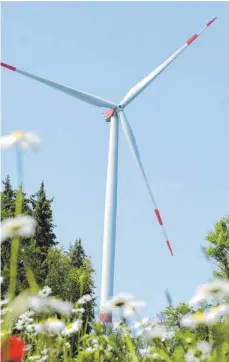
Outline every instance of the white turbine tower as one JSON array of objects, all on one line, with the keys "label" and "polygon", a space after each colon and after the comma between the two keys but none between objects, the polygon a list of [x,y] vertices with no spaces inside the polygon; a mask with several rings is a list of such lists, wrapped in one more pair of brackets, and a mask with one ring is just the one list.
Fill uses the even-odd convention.
[{"label": "white turbine tower", "polygon": [[[95,106],[109,108],[105,115],[106,121],[110,122],[110,131],[107,178],[105,206],[104,229],[103,246],[102,269],[101,294],[101,308],[107,299],[113,295],[114,264],[115,254],[116,215],[117,199],[118,152],[118,135],[119,123],[121,123],[122,128],[141,175],[149,194],[158,222],[160,225],[166,242],[171,254],[173,255],[172,249],[157,206],[141,161],[139,152],[133,132],[128,122],[123,109],[152,82],[177,56],[181,53],[206,29],[217,19],[215,18],[208,22],[205,26],[199,33],[195,34],[189,39],[174,53],[147,76],[130,89],[122,101],[118,104],[105,99],[83,91],[66,86],[27,72],[13,66],[3,63],[0,65],[16,72],[45,84],[65,93]],[[112,322],[112,315],[110,314],[101,312],[100,316],[100,320],[104,322]]]}]

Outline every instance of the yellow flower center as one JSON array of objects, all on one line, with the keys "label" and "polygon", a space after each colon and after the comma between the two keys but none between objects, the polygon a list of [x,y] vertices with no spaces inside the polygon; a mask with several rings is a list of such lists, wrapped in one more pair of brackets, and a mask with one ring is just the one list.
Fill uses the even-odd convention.
[{"label": "yellow flower center", "polygon": [[195,320],[193,321],[199,322],[203,320],[203,318],[204,314],[200,312],[198,313],[196,313],[193,318]]},{"label": "yellow flower center", "polygon": [[213,311],[213,313],[218,311],[219,310],[219,306],[216,306],[212,308],[208,311],[212,313]]},{"label": "yellow flower center", "polygon": [[20,225],[13,225],[11,226],[10,226],[7,228],[9,232],[16,232],[20,229]]},{"label": "yellow flower center", "polygon": [[24,136],[24,132],[20,131],[16,131],[12,132],[12,135],[18,138],[23,138]]},{"label": "yellow flower center", "polygon": [[51,317],[47,319],[47,322],[54,322],[58,320],[56,317]]},{"label": "yellow flower center", "polygon": [[121,301],[117,301],[115,304],[115,306],[120,308],[121,307],[125,305],[125,301],[123,300],[119,300]]},{"label": "yellow flower center", "polygon": [[71,329],[72,328],[72,324],[68,324],[66,327],[66,329]]}]

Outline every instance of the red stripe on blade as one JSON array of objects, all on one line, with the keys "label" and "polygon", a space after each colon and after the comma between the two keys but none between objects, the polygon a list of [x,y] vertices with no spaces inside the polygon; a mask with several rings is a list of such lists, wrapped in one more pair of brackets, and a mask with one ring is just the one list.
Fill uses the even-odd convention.
[{"label": "red stripe on blade", "polygon": [[172,256],[173,256],[173,252],[169,241],[167,239],[166,242]]},{"label": "red stripe on blade", "polygon": [[194,34],[186,43],[189,45],[199,36],[196,34]]},{"label": "red stripe on blade", "polygon": [[158,209],[156,209],[154,210],[158,221],[160,225],[163,225],[163,223]]},{"label": "red stripe on blade", "polygon": [[11,70],[14,71],[16,70],[16,67],[14,67],[5,63],[2,63],[1,61],[1,66],[2,66]]},{"label": "red stripe on blade", "polygon": [[214,18],[205,25],[208,26],[209,26],[218,18],[216,17]]}]

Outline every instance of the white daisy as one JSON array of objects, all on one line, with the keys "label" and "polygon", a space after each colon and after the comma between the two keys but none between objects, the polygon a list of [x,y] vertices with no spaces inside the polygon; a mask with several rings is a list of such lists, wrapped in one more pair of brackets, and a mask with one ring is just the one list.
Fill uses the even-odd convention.
[{"label": "white daisy", "polygon": [[123,315],[124,317],[128,317],[132,316],[137,312],[140,310],[144,309],[144,308],[146,304],[144,301],[140,301],[130,300],[128,304],[124,309],[123,311]]},{"label": "white daisy", "polygon": [[78,300],[78,304],[82,304],[82,305],[86,303],[87,302],[88,302],[92,300],[92,296],[88,294],[86,295],[85,295]]},{"label": "white daisy", "polygon": [[130,294],[126,293],[121,293],[117,296],[114,296],[114,297],[106,301],[102,307],[103,310],[107,312],[111,312],[113,310],[117,308],[124,308],[129,306],[130,301],[132,301],[134,300],[134,296]]},{"label": "white daisy", "polygon": [[48,306],[47,299],[48,298],[43,298],[43,299],[36,296],[30,296],[32,297],[28,297],[28,307],[38,313],[42,311],[48,311],[47,306]]},{"label": "white daisy", "polygon": [[73,308],[71,303],[66,301],[63,301],[59,299],[48,297],[47,300],[48,306],[55,310],[56,311],[62,314],[69,314],[71,313]]},{"label": "white daisy", "polygon": [[191,350],[189,350],[185,355],[185,361],[188,362],[199,362],[200,360],[199,358],[195,356],[193,351]]},{"label": "white daisy", "polygon": [[36,148],[39,146],[40,140],[38,136],[36,134],[29,132],[16,131],[6,136],[1,136],[0,139],[0,144],[1,148],[8,148],[16,144],[17,145],[21,148]]},{"label": "white daisy", "polygon": [[189,304],[194,306],[204,302],[209,299],[221,299],[225,298],[229,296],[229,282],[225,280],[214,280],[200,286],[196,291],[194,297],[190,300]]},{"label": "white daisy", "polygon": [[197,349],[202,352],[201,359],[206,359],[209,355],[211,351],[211,347],[209,343],[205,341],[202,341],[197,344]]},{"label": "white daisy", "polygon": [[72,335],[70,334],[76,333],[81,329],[83,321],[79,319],[74,322],[67,325],[66,326],[62,333],[62,334],[67,336],[68,335]]},{"label": "white daisy", "polygon": [[162,342],[163,341],[173,338],[174,334],[175,336],[175,331],[170,331],[163,333],[163,334],[161,338]]},{"label": "white daisy", "polygon": [[191,314],[186,314],[181,320],[181,325],[187,328],[194,328],[200,324],[204,324],[207,323],[206,314],[207,313],[198,312],[197,313]]},{"label": "white daisy", "polygon": [[6,239],[11,238],[17,235],[26,238],[28,238],[34,235],[35,231],[36,223],[35,219],[33,217],[24,215],[21,215],[14,218],[9,218],[5,220],[1,223],[1,242],[5,241]]},{"label": "white daisy", "polygon": [[229,305],[223,304],[222,304],[209,309],[206,313],[206,319],[208,322],[209,323],[214,323],[219,320],[220,317],[226,315],[228,312],[229,314]]},{"label": "white daisy", "polygon": [[1,275],[0,278],[0,284],[2,284],[4,279]]},{"label": "white daisy", "polygon": [[84,313],[85,311],[85,309],[83,308],[75,308],[77,309],[73,308],[72,311],[72,313]]},{"label": "white daisy", "polygon": [[138,329],[139,328],[145,326],[150,323],[150,319],[148,318],[142,318],[144,319],[140,320],[134,324],[134,328]]},{"label": "white daisy", "polygon": [[42,290],[39,291],[38,295],[40,298],[44,298],[50,295],[52,292],[51,288],[49,286],[45,286]]},{"label": "white daisy", "polygon": [[144,339],[148,340],[154,338],[162,338],[162,337],[166,332],[166,327],[157,325],[152,327],[148,326],[142,329],[138,334],[139,335],[143,337]]},{"label": "white daisy", "polygon": [[50,318],[45,321],[44,325],[44,329],[50,333],[58,334],[58,333],[62,332],[65,328],[65,323],[60,320],[54,317],[55,318]]}]

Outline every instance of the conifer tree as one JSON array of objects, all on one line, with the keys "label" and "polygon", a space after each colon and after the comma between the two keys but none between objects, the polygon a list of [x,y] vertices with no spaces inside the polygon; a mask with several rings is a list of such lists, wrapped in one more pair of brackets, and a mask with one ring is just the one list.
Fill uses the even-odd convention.
[{"label": "conifer tree", "polygon": [[56,236],[53,230],[55,226],[53,223],[53,218],[51,204],[52,206],[53,199],[47,199],[46,192],[44,188],[44,182],[42,182],[39,191],[31,198],[31,202],[33,206],[34,210],[33,211],[33,215],[37,222],[36,232],[35,235],[36,245],[42,249],[46,254],[49,248],[57,244],[56,240]]}]

